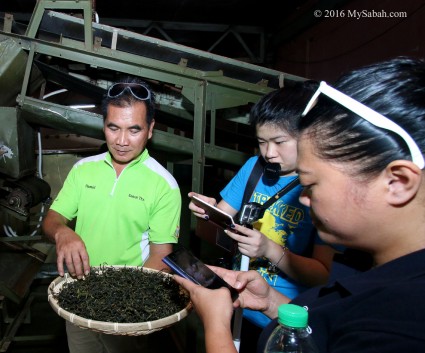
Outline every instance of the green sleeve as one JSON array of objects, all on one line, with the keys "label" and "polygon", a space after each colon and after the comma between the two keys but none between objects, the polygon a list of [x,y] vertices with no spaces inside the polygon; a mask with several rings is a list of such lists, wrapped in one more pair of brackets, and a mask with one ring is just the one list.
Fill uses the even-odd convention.
[{"label": "green sleeve", "polygon": [[168,188],[159,199],[155,208],[153,211],[149,220],[149,234],[150,242],[158,244],[169,243],[177,243],[180,231],[181,199],[180,189],[176,188],[170,189]]}]

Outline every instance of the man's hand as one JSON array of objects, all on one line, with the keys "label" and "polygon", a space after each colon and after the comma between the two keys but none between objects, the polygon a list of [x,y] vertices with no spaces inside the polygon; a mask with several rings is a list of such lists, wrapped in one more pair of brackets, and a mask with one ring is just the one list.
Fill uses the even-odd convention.
[{"label": "man's hand", "polygon": [[49,210],[44,220],[42,225],[44,233],[48,238],[56,244],[57,262],[57,268],[60,276],[64,276],[64,262],[71,276],[81,278],[85,275],[89,274],[90,270],[89,257],[84,243],[80,236],[67,226],[68,221],[65,217],[53,210]]},{"label": "man's hand", "polygon": [[81,278],[85,275],[89,274],[90,270],[89,257],[84,243],[80,237],[73,231],[67,227],[67,229],[63,229],[56,238],[57,265],[59,274],[62,276],[64,275],[64,268],[63,264],[65,263],[69,273],[74,277]]}]

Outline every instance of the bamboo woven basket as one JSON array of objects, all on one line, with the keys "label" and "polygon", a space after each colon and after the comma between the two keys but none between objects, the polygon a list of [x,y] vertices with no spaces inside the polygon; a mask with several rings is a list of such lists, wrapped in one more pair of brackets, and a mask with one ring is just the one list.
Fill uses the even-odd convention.
[{"label": "bamboo woven basket", "polygon": [[[106,334],[136,336],[149,334],[173,325],[186,317],[191,311],[193,307],[191,302],[188,298],[188,304],[180,311],[172,315],[154,321],[135,323],[119,323],[91,320],[72,313],[60,307],[56,298],[55,295],[59,294],[64,284],[68,282],[72,282],[76,280],[66,273],[63,277],[58,277],[49,284],[48,291],[48,301],[56,313],[61,317],[79,327]],[[142,268],[143,271],[153,273],[157,273],[161,271],[147,268]],[[188,295],[188,293],[181,287],[179,287],[182,295]],[[171,277],[171,275],[167,273],[161,272],[161,276],[162,275]],[[110,266],[116,268],[123,267],[125,266]]]}]

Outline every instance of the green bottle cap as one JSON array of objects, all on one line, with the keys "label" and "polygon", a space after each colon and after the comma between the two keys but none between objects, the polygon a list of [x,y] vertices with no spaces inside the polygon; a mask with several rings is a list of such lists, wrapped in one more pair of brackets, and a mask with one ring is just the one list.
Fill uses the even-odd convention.
[{"label": "green bottle cap", "polygon": [[303,328],[307,327],[308,319],[308,313],[306,309],[300,306],[292,304],[281,304],[278,309],[278,323],[291,327],[298,328]]}]

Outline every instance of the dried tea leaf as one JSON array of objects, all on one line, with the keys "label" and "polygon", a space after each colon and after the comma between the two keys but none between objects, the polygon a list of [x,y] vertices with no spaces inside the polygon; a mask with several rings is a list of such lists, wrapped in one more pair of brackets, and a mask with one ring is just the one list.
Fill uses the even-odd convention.
[{"label": "dried tea leaf", "polygon": [[113,267],[103,266],[99,268],[92,268],[89,275],[82,279],[64,284],[61,291],[55,296],[60,307],[79,316],[89,319],[106,322],[131,323],[154,321],[174,314],[185,308],[189,301],[188,296],[182,292],[178,284],[170,277],[160,272],[145,272],[142,268],[132,267]]}]

